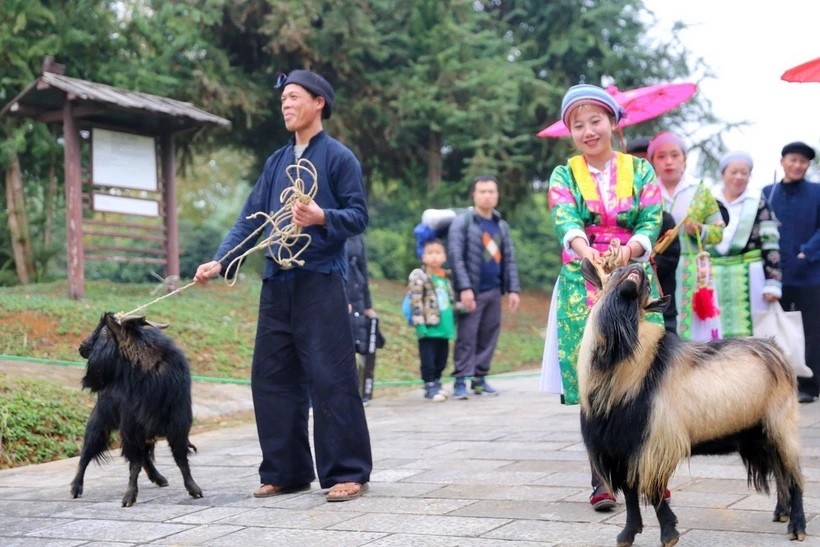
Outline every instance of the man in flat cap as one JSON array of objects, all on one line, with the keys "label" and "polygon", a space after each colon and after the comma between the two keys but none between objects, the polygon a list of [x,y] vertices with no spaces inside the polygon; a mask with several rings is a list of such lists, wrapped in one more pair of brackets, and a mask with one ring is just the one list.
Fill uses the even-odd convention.
[{"label": "man in flat cap", "polygon": [[798,378],[798,398],[801,403],[814,402],[820,395],[820,338],[816,329],[820,322],[820,184],[808,181],[805,177],[811,162],[815,157],[815,149],[800,141],[790,143],[783,147],[781,154],[781,165],[784,171],[783,179],[778,183],[766,186],[762,192],[779,222],[782,277],[782,297],[780,301],[784,310],[799,310],[802,314],[805,343],[805,354],[806,364],[814,373],[812,378]]},{"label": "man in flat cap", "polygon": [[[261,292],[251,376],[251,385],[262,460],[259,469],[261,486],[253,492],[255,497],[269,497],[309,489],[317,474],[321,488],[327,488],[326,501],[343,501],[356,498],[366,491],[372,467],[370,439],[359,389],[345,286],[347,271],[345,240],[364,231],[369,221],[360,163],[349,149],[323,132],[323,119],[329,118],[336,103],[333,88],[320,74],[306,70],[293,70],[285,79],[281,97],[281,110],[286,128],[294,134],[290,141],[267,159],[262,173],[231,230],[217,250],[212,261],[199,266],[194,279],[201,284],[221,274],[229,278],[237,274],[232,261],[256,245],[265,217],[250,218],[255,212],[274,213],[281,210],[292,215],[292,224],[301,229],[302,235],[291,248],[284,246],[280,237],[268,248]],[[294,186],[293,179],[303,179],[305,193],[316,187],[314,198],[283,203],[283,191]],[[308,432],[308,415],[312,403],[316,473],[313,463]],[[277,257],[297,255],[302,263],[282,264]],[[271,233],[270,224],[264,228],[266,239]],[[297,166],[308,167],[315,166],[315,173]]]}]

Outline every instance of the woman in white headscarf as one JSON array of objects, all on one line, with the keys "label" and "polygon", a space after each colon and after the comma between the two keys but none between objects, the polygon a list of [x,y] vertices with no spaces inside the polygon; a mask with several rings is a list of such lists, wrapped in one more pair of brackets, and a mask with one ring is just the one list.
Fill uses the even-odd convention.
[{"label": "woman in white headscarf", "polygon": [[709,249],[712,256],[712,274],[721,309],[720,317],[723,337],[747,336],[752,335],[752,313],[766,310],[768,302],[777,301],[781,296],[781,277],[779,250],[779,236],[777,224],[766,201],[759,191],[751,191],[748,187],[753,167],[753,160],[747,152],[737,151],[727,153],[720,161],[719,167],[723,184],[714,190],[715,198],[726,207],[729,213],[729,221],[723,233],[722,241]]}]

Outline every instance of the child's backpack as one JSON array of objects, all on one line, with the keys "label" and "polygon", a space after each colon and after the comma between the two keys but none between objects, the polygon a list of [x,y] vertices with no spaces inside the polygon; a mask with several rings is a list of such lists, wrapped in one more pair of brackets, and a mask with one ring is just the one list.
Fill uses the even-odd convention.
[{"label": "child's backpack", "polygon": [[[432,239],[439,239],[446,242],[450,226],[455,218],[466,213],[470,209],[466,208],[454,208],[450,209],[428,209],[423,212],[421,217],[421,221],[414,229],[417,256],[421,258],[424,246],[426,242]],[[470,225],[465,223],[465,228]]]},{"label": "child's backpack", "polygon": [[413,326],[412,316],[412,312],[411,297],[409,289],[405,294],[403,301],[401,306],[402,312],[409,326]]}]

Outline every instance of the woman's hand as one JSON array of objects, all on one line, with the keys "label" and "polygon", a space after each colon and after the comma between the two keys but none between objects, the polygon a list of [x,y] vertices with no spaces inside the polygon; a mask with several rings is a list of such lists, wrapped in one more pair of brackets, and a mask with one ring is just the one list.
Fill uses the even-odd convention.
[{"label": "woman's hand", "polygon": [[600,252],[596,249],[590,246],[588,246],[580,250],[575,252],[582,258],[586,258],[595,264],[601,263],[603,259]]},{"label": "woman's hand", "polygon": [[693,236],[697,234],[702,232],[702,224],[692,220],[687,220],[685,223],[685,230],[688,235]]},{"label": "woman's hand", "polygon": [[570,246],[574,253],[582,260],[586,258],[592,262],[597,264],[601,263],[602,259],[601,253],[597,250],[589,245],[585,239],[581,237],[576,237],[570,242]]},{"label": "woman's hand", "polygon": [[618,247],[618,256],[615,262],[616,266],[623,266],[627,264],[631,261],[633,255],[631,246],[629,244]]}]

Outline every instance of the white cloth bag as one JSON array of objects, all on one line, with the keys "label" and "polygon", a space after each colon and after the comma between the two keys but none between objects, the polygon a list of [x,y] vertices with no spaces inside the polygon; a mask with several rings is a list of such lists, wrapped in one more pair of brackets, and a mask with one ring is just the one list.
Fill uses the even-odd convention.
[{"label": "white cloth bag", "polygon": [[773,338],[792,365],[797,377],[813,377],[813,371],[805,365],[805,341],[801,311],[785,312],[779,302],[769,303],[768,309],[763,312],[754,312],[753,317],[753,336]]}]

